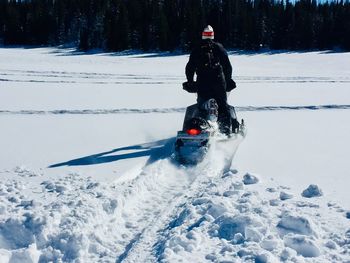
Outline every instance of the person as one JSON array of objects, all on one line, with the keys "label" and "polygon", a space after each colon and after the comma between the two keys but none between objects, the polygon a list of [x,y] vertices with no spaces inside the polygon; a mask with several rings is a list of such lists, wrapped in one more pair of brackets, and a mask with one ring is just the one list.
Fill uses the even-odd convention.
[{"label": "person", "polygon": [[[222,133],[229,134],[232,132],[232,122],[229,105],[227,103],[227,92],[229,92],[237,86],[232,79],[232,67],[225,49],[220,43],[214,41],[214,29],[209,25],[202,31],[202,40],[199,46],[194,48],[191,53],[185,70],[187,81],[183,84],[183,88],[187,91],[197,93],[197,102],[200,106],[210,99],[214,98],[218,105],[218,121],[220,130]],[[194,79],[195,72],[197,76],[195,83]]]}]

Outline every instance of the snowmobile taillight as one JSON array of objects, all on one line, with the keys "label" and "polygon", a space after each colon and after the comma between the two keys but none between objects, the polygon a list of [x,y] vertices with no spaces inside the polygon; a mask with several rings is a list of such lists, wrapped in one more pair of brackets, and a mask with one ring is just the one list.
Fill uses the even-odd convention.
[{"label": "snowmobile taillight", "polygon": [[186,131],[188,135],[195,136],[200,134],[201,132],[201,130],[200,129],[192,128],[190,129],[189,129]]}]

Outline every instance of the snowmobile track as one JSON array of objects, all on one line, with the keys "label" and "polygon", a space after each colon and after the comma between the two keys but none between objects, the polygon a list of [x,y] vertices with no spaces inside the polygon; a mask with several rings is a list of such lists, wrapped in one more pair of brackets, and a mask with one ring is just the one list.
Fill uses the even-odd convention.
[{"label": "snowmobile track", "polygon": [[[132,237],[126,245],[123,253],[119,255],[116,262],[157,262],[156,247],[162,242],[173,219],[178,217],[184,206],[202,193],[208,186],[213,178],[216,178],[222,174],[224,169],[227,168],[227,158],[222,162],[218,162],[213,156],[213,152],[208,152],[208,154],[201,164],[196,166],[188,167],[180,165],[178,166],[171,162],[171,158],[165,159],[144,167],[139,176],[128,186],[134,188],[139,188],[142,194],[132,196],[137,199],[132,200],[128,200],[126,207],[130,207],[131,203],[135,201],[136,209],[135,214],[139,213],[141,221],[136,229],[130,233]],[[239,144],[238,142],[232,152],[232,158]]]},{"label": "snowmobile track", "polygon": [[141,231],[142,232],[136,234],[134,239],[127,245],[125,252],[118,258],[116,262],[152,262],[156,261],[155,255],[153,255],[152,249],[160,240],[171,221],[178,213],[182,208],[186,202],[189,202],[203,190],[207,184],[208,179],[208,175],[204,174],[205,169],[199,169],[194,176],[192,175],[193,169],[188,169],[184,168],[182,172],[184,172],[184,174],[180,176],[195,177],[184,183],[171,190],[179,188],[180,192],[172,191],[165,194],[161,203],[158,203],[159,207],[157,211],[153,215],[153,217]]}]

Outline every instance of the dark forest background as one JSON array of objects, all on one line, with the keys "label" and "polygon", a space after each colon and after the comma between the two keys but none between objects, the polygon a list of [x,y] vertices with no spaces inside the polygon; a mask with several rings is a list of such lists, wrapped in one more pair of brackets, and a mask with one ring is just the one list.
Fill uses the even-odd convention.
[{"label": "dark forest background", "polygon": [[100,48],[109,51],[117,51],[129,49],[150,50],[188,50],[195,42],[200,40],[201,32],[205,25],[209,24],[214,27],[216,39],[224,44],[226,48],[249,50],[272,49],[304,50],[315,49],[337,49],[350,50],[350,5],[349,0],[345,1],[319,2],[311,0],[303,0],[293,3],[288,1],[260,0],[36,0],[18,1],[0,0],[0,44],[7,45],[58,45],[67,44],[74,45],[85,51],[91,49]]}]

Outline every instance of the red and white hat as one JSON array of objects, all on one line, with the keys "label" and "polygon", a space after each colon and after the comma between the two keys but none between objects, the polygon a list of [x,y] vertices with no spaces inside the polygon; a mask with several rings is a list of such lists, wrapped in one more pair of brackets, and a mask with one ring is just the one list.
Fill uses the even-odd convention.
[{"label": "red and white hat", "polygon": [[214,39],[214,32],[213,28],[209,25],[205,28],[204,29],[202,33],[202,39]]}]

